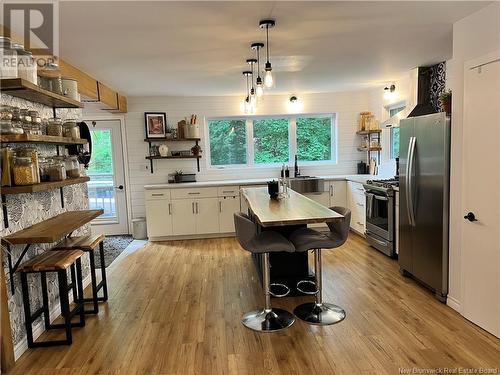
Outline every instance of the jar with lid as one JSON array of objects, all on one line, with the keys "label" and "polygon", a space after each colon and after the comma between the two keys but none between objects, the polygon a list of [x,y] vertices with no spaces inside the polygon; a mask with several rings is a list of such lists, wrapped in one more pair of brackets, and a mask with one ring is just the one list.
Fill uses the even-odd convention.
[{"label": "jar with lid", "polygon": [[2,169],[1,178],[1,186],[12,186],[12,169],[13,165],[14,152],[11,147],[7,146],[2,148],[0,153],[1,157],[1,165]]},{"label": "jar with lid", "polygon": [[31,134],[32,126],[31,121],[31,117],[28,113],[28,110],[26,109],[21,109],[20,112],[21,121],[22,125],[21,125],[24,131],[24,133]]},{"label": "jar with lid", "polygon": [[12,48],[11,39],[7,37],[1,36],[0,39],[0,56],[2,59],[2,69],[0,69],[0,78],[4,79],[13,78],[18,78],[18,62],[17,51]]},{"label": "jar with lid", "polygon": [[40,182],[48,182],[50,179],[49,175],[49,171],[50,159],[48,158],[40,158],[39,163],[39,168]]},{"label": "jar with lid", "polygon": [[69,119],[64,122],[63,127],[63,135],[64,137],[68,137],[76,139],[80,138],[80,130],[78,125],[77,124],[76,120],[72,119]]},{"label": "jar with lid", "polygon": [[41,121],[41,125],[40,127],[42,136],[43,135],[47,135],[48,121],[48,119],[46,118],[42,118]]},{"label": "jar with lid", "polygon": [[36,183],[35,176],[35,168],[31,158],[27,157],[14,157],[13,166],[13,177],[15,185],[32,185]]},{"label": "jar with lid", "polygon": [[53,158],[48,167],[49,175],[49,181],[53,182],[54,181],[62,181],[66,179],[66,173],[64,163],[62,162],[57,158]]},{"label": "jar with lid", "polygon": [[62,121],[60,118],[50,118],[48,121],[47,131],[47,135],[53,136],[57,136],[62,137],[63,134]]},{"label": "jar with lid", "polygon": [[12,112],[13,108],[11,106],[7,105],[1,105],[0,108],[0,120],[12,120],[13,114],[12,116]]},{"label": "jar with lid", "polygon": [[18,77],[26,80],[34,84],[37,84],[37,66],[31,52],[25,50],[23,45],[18,43],[12,43],[11,48],[17,52],[18,73]]},{"label": "jar with lid", "polygon": [[23,128],[22,127],[22,123],[21,119],[20,110],[18,107],[11,107],[12,115],[12,127],[13,133],[11,134],[23,134],[24,132]]},{"label": "jar with lid", "polygon": [[39,161],[38,152],[36,148],[30,147],[22,147],[17,149],[16,150],[16,157],[26,157],[30,158],[30,159],[34,165],[35,183],[39,183],[40,181],[39,170]]},{"label": "jar with lid", "polygon": [[28,113],[31,118],[31,128],[32,134],[34,134],[41,135],[42,133],[41,128],[42,120],[37,111],[31,110],[32,111],[28,111]]},{"label": "jar with lid", "polygon": [[65,162],[66,174],[68,178],[76,178],[80,177],[79,166],[78,160],[76,156],[69,156],[65,158]]}]

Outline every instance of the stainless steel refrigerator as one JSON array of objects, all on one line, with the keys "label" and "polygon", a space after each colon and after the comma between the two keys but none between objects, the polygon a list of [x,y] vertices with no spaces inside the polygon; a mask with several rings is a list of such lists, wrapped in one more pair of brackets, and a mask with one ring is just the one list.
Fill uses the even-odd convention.
[{"label": "stainless steel refrigerator", "polygon": [[428,115],[403,119],[400,123],[400,223],[399,262],[402,275],[411,276],[435,292],[435,296],[441,301],[445,303],[448,290],[448,242],[449,206],[450,119],[446,117],[445,113],[437,113]]}]

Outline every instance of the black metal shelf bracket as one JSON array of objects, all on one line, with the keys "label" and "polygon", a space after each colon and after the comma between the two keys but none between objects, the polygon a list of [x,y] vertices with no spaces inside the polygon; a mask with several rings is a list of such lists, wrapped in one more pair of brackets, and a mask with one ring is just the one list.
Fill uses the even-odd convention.
[{"label": "black metal shelf bracket", "polygon": [[63,187],[61,187],[59,188],[60,192],[61,206],[61,208],[64,208],[65,207],[64,200]]},{"label": "black metal shelf bracket", "polygon": [[15,287],[14,278],[16,270],[18,269],[21,262],[29,249],[31,245],[32,244],[27,244],[23,250],[21,254],[17,260],[14,266],[12,266],[12,259],[11,248],[9,243],[6,244],[7,250],[7,254],[9,271],[10,279],[10,283],[12,295],[16,294],[15,293]]},{"label": "black metal shelf bracket", "polygon": [[5,194],[1,194],[1,199],[2,209],[4,224],[4,228],[8,228],[9,227],[8,216],[7,205],[6,200],[6,196]]}]

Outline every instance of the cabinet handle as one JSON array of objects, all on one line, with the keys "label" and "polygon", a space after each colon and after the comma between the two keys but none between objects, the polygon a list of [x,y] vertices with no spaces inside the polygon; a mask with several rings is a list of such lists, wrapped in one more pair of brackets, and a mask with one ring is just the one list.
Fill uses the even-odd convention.
[{"label": "cabinet handle", "polygon": [[357,188],[357,190],[365,192],[364,191],[366,190],[363,188]]},{"label": "cabinet handle", "polygon": [[333,185],[330,185],[329,189],[330,191],[330,196],[333,197]]},{"label": "cabinet handle", "polygon": [[199,192],[190,192],[187,194],[192,195],[198,195],[201,193]]},{"label": "cabinet handle", "polygon": [[234,190],[230,190],[232,191],[223,191],[223,193],[234,193]]},{"label": "cabinet handle", "polygon": [[197,215],[199,213],[198,206],[198,202],[195,202],[196,212]]},{"label": "cabinet handle", "polygon": [[222,201],[219,201],[219,210],[221,214],[222,212]]},{"label": "cabinet handle", "polygon": [[195,209],[194,208],[195,202],[192,202],[192,213],[195,214]]},{"label": "cabinet handle", "polygon": [[364,207],[364,204],[358,203],[355,204],[359,205],[357,206]]},{"label": "cabinet handle", "polygon": [[171,208],[171,203],[169,203],[168,206],[169,215],[173,214],[172,213]]},{"label": "cabinet handle", "polygon": [[358,221],[357,220],[357,224],[361,226],[364,226],[364,224]]},{"label": "cabinet handle", "polygon": [[161,194],[157,193],[156,194],[154,193],[150,195],[157,197],[155,196],[164,196],[164,195],[162,192]]}]

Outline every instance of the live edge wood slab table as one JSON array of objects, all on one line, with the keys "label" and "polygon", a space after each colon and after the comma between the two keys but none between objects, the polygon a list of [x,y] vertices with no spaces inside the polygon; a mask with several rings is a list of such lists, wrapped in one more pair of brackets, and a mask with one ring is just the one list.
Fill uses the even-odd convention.
[{"label": "live edge wood slab table", "polygon": [[[2,242],[7,246],[8,252],[7,252],[12,292],[14,294],[14,273],[18,268],[22,261],[31,244],[48,243],[56,242],[72,233],[72,232],[93,220],[105,212],[101,209],[96,210],[87,210],[69,211],[62,213],[44,221],[38,223],[2,238]],[[26,245],[15,265],[12,264],[10,245],[20,245],[21,243]]]},{"label": "live edge wood slab table", "polygon": [[[308,224],[331,222],[342,219],[343,215],[339,214],[320,204],[290,189],[286,198],[280,199],[271,199],[266,188],[242,188],[242,197],[247,201],[250,215],[255,223],[259,226],[260,230],[273,230],[281,233],[286,237],[293,231]],[[314,276],[309,269],[307,252],[295,253],[283,253],[270,253],[271,273],[271,283],[282,283],[288,286],[291,291],[290,296],[303,295],[296,288],[297,282],[301,280],[313,280]],[[255,263],[262,279],[261,260],[261,254],[253,254]]]}]

